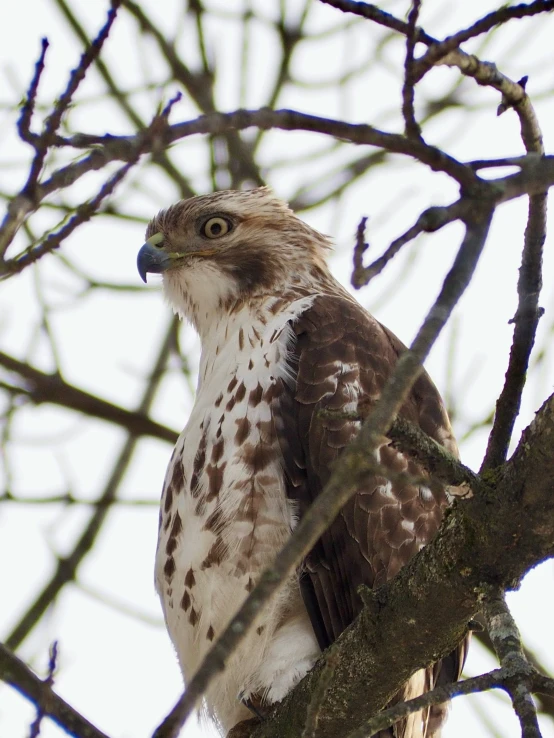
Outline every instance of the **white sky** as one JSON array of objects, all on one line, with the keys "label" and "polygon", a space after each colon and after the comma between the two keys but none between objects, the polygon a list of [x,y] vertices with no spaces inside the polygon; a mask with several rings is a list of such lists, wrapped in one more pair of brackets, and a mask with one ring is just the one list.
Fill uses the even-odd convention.
[{"label": "white sky", "polygon": [[[47,663],[48,643],[57,638],[61,645],[56,691],[113,738],[148,736],[180,694],[181,680],[154,591],[152,573],[158,511],[154,506],[113,510],[94,551],[79,571],[79,584],[66,587],[57,604],[22,646],[21,655],[40,669]],[[78,281],[52,257],[33,270],[0,285],[0,349],[25,358],[36,329],[37,287],[52,308],[52,327],[65,380],[133,408],[144,385],[145,374],[162,339],[169,312],[158,289],[120,295],[99,291],[73,302]],[[456,360],[451,389],[457,401],[456,429],[459,435],[488,411],[502,384],[512,330],[508,323],[515,310],[515,289],[526,209],[524,201],[504,206],[496,215],[489,242],[473,283],[456,311]],[[13,491],[21,495],[55,494],[70,488],[80,498],[96,496],[124,441],[120,430],[48,406],[21,411],[11,447]],[[41,96],[44,102],[59,94],[81,51],[52,1],[25,0],[10,4],[9,21],[0,25],[0,191],[13,193],[23,181],[29,151],[15,137],[13,108],[27,86],[44,34],[51,42]],[[338,207],[326,206],[305,213],[310,224],[336,237],[335,272],[348,284],[353,234],[361,215],[370,215],[368,237],[378,253],[428,206],[449,203],[457,191],[447,179],[397,157],[388,167],[373,170],[350,190]],[[70,551],[90,510],[3,504],[0,513],[0,637],[7,635],[52,570],[56,556]],[[406,342],[410,341],[437,293],[459,243],[461,228],[453,226],[418,242],[415,261],[400,260],[358,297]],[[400,44],[387,44],[381,50],[384,65],[372,68],[340,94],[320,88],[287,89],[278,105],[398,130]],[[437,118],[425,130],[426,137],[462,160],[522,154],[515,113],[496,118],[497,94],[466,81],[459,90],[460,99],[475,110],[471,118],[456,110]],[[554,19],[551,15],[534,22],[517,21],[492,39],[482,54],[515,80],[529,73],[528,91],[534,96],[549,151],[554,118],[554,98],[541,95],[554,87],[552,44]],[[78,230],[65,246],[65,253],[88,273],[111,282],[139,284],[134,261],[143,237],[143,225],[98,219]],[[533,571],[510,601],[527,643],[554,670],[552,562]],[[308,83],[330,79],[366,58],[382,35],[369,25],[356,27],[338,41],[324,40],[300,47],[294,59],[297,77]],[[262,150],[270,184],[286,199],[308,180],[323,188],[322,168],[294,161],[310,148],[327,145],[325,140],[301,134],[270,134]],[[165,80],[166,72],[150,42],[136,37],[135,24],[123,12],[104,51],[119,83],[124,87]],[[234,22],[228,18],[208,25],[208,41],[219,71],[217,93],[221,110],[238,108],[238,63],[241,42]],[[475,710],[483,710],[506,738],[520,735],[507,701],[495,695],[455,701],[446,738],[488,734]],[[154,168],[140,168],[115,194],[114,202],[147,219],[177,198],[175,190]],[[171,449],[165,443],[143,440],[122,488],[124,497],[156,500]],[[120,113],[98,94],[105,88],[93,72],[80,92],[86,102],[71,115],[72,131],[130,133],[131,129]],[[495,3],[472,0],[457,4],[425,0],[421,23],[432,35],[445,36],[495,7]],[[265,104],[276,51],[275,40],[263,25],[255,25],[251,39],[253,53],[246,106]],[[155,403],[154,417],[178,430],[184,427],[192,396],[177,369],[165,381]],[[0,737],[26,737],[34,714],[29,705],[12,690],[0,684]],[[172,158],[200,191],[210,188],[205,174],[206,150],[200,138],[191,138],[172,149]],[[545,362],[530,376],[516,438],[552,389],[552,355],[547,349]],[[552,241],[546,241],[544,308],[538,345],[548,347],[554,307]],[[443,392],[448,391],[448,349],[453,332],[448,328],[428,360],[428,369]],[[146,0],[141,5],[163,24],[169,36],[181,27],[181,2]],[[418,100],[435,99],[456,80],[456,71],[439,69],[425,79]],[[81,19],[92,32],[103,23],[105,3],[73,3]],[[483,454],[486,434],[479,432],[461,447],[464,462],[477,469]],[[332,28],[340,16],[330,8],[317,6],[309,20],[312,31]],[[46,371],[53,369],[51,350],[43,337],[32,344],[31,360]],[[162,96],[159,89],[132,97],[144,118],[149,119]],[[72,191],[72,202],[84,201],[103,179],[91,174]],[[197,57],[188,20],[177,46],[189,64]],[[494,665],[474,646],[466,668],[471,675]],[[195,366],[198,345],[190,328],[182,331],[182,342]],[[185,98],[174,111],[172,120],[184,120],[197,114]],[[337,166],[368,151],[351,148],[333,154]],[[210,733],[191,720],[183,734],[189,738]],[[53,225],[49,212],[34,219],[35,229]],[[61,731],[45,722],[42,738],[59,738]],[[111,599],[144,618],[130,617],[108,604]],[[220,9],[241,9],[242,2],[219,0]],[[277,3],[254,3],[273,18]],[[386,8],[403,16],[408,4],[396,2]],[[554,725],[544,724],[544,738],[554,738]],[[289,164],[281,170],[270,165],[284,159]],[[173,85],[164,92],[165,100],[176,91]]]}]

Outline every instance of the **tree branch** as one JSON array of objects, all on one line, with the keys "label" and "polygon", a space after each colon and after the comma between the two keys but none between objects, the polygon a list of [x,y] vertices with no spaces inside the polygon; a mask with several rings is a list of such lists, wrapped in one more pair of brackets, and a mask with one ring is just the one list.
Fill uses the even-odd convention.
[{"label": "tree branch", "polygon": [[408,17],[408,31],[406,37],[406,53],[404,69],[404,80],[402,92],[402,112],[405,124],[405,135],[411,139],[422,140],[421,130],[416,120],[414,105],[414,89],[415,85],[414,64],[414,53],[416,42],[416,28],[421,4],[421,0],[412,0],[412,5]]},{"label": "tree branch", "polygon": [[[497,401],[494,421],[488,441],[486,453],[481,469],[485,470],[499,465],[506,459],[515,421],[519,412],[530,356],[534,343],[539,320],[543,312],[539,306],[539,298],[542,287],[542,267],[543,249],[546,238],[546,217],[547,195],[546,191],[536,192],[529,198],[529,209],[517,289],[518,295],[518,305],[516,313],[512,321],[515,325],[508,366],[502,391]],[[542,135],[533,107],[527,96],[515,109],[519,117],[522,137],[527,153],[536,158],[545,156]]]},{"label": "tree branch", "polygon": [[43,681],[38,677],[14,654],[5,645],[0,643],[0,678],[37,706],[42,712],[68,733],[79,738],[108,738],[108,736],[97,728],[54,692],[48,681]]},{"label": "tree branch", "polygon": [[[524,433],[514,456],[481,495],[457,502],[446,518],[436,538],[417,555],[392,581],[375,591],[365,590],[366,607],[354,624],[343,633],[336,643],[339,651],[338,665],[327,691],[327,700],[320,714],[317,738],[333,738],[359,728],[388,702],[410,675],[451,652],[464,634],[468,622],[482,605],[481,594],[485,583],[505,589],[514,586],[530,567],[554,554],[554,500],[551,493],[551,480],[554,473],[554,399],[553,395],[539,411],[534,421]],[[323,667],[323,658],[310,673],[252,734],[254,738],[301,737],[304,718]],[[540,677],[533,682],[533,689],[552,689],[551,681]],[[515,672],[511,671],[505,677],[513,678]]]},{"label": "tree branch", "polygon": [[[116,498],[119,487],[132,458],[138,438],[135,434],[130,433],[119,454],[106,485],[98,500],[94,510],[72,550],[68,555],[58,559],[56,570],[5,641],[7,647],[16,650],[41,619],[48,608],[55,600],[65,585],[75,579],[79,567],[85,557],[91,550],[112,506],[111,502]],[[137,411],[137,415],[146,415],[152,403],[162,377],[164,368],[174,340],[174,319],[172,319],[159,352],[154,366]]]},{"label": "tree branch", "polygon": [[66,382],[60,374],[56,373],[51,374],[45,373],[28,364],[0,351],[0,366],[17,375],[17,384],[4,385],[4,389],[8,390],[11,394],[20,394],[37,404],[50,403],[120,426],[136,437],[147,435],[173,444],[179,436],[177,432],[152,420],[147,413],[128,410],[82,390]]},{"label": "tree branch", "polygon": [[554,10],[554,0],[535,0],[534,2],[521,4],[513,6],[505,6],[491,12],[468,27],[448,37],[441,42],[434,43],[426,54],[417,61],[416,77],[418,81],[438,62],[449,53],[457,50],[462,43],[470,39],[487,32],[493,28],[514,19],[519,19]]},{"label": "tree branch", "polygon": [[504,686],[511,698],[513,706],[520,723],[522,731],[522,738],[541,738],[536,709],[532,698],[534,670],[529,664],[525,656],[518,628],[506,604],[504,595],[496,589],[485,588],[483,612],[487,623],[488,631],[502,666],[509,674],[509,678],[505,682]]}]

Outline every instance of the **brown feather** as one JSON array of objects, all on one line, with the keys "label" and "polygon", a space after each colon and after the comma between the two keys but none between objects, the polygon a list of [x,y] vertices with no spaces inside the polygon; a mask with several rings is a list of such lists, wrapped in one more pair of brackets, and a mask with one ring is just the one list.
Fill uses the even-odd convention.
[{"label": "brown feather", "polygon": [[[274,411],[284,461],[288,496],[298,504],[299,515],[303,514],[328,481],[333,463],[359,431],[359,421],[345,417],[324,415],[320,411],[358,408],[365,415],[377,400],[404,347],[401,342],[350,298],[339,294],[319,296],[293,325],[295,336],[289,360],[296,382],[282,395]],[[354,495],[306,558],[301,576],[302,594],[320,646],[325,649],[350,625],[363,606],[357,591],[360,584],[375,587],[389,580],[435,535],[448,502],[446,490],[436,483],[422,492],[420,487],[392,482],[377,476],[372,478]],[[413,388],[400,414],[456,454],[457,449],[439,392],[424,371]],[[427,474],[414,460],[394,449],[383,439],[379,461],[394,473],[404,471],[419,478]],[[446,673],[449,678],[458,678],[465,651],[464,644],[444,662],[427,669],[425,680],[427,688],[431,688]],[[420,732],[410,732],[415,719],[401,723],[378,736],[424,735],[427,716],[420,717]],[[446,711],[432,709],[427,736],[438,735]],[[403,689],[394,700],[405,699]]]}]

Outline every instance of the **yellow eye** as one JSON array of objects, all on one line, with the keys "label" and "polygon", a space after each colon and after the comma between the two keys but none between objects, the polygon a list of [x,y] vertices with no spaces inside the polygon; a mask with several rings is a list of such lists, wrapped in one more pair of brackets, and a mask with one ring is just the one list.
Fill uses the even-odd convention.
[{"label": "yellow eye", "polygon": [[206,221],[202,228],[202,234],[209,239],[213,239],[221,237],[227,234],[231,229],[231,223],[226,219],[220,216],[215,216]]}]

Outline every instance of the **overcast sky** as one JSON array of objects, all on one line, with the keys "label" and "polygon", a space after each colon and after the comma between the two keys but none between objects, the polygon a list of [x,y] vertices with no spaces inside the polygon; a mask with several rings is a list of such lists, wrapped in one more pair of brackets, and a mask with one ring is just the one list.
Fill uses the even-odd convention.
[{"label": "overcast sky", "polygon": [[[181,678],[153,587],[153,561],[157,530],[157,508],[152,506],[121,507],[112,512],[93,555],[81,567],[78,585],[66,587],[55,608],[25,642],[20,653],[40,670],[47,663],[48,644],[56,638],[61,646],[56,691],[113,738],[148,736],[181,692]],[[35,341],[38,293],[52,309],[51,324],[65,380],[131,408],[136,405],[149,365],[163,338],[170,312],[156,283],[140,293],[95,292],[74,302],[79,280],[52,257],[39,266],[0,285],[0,350],[25,358],[31,344],[30,360],[45,371],[53,370],[51,349],[43,338]],[[496,215],[488,245],[473,282],[426,365],[442,392],[457,393],[456,431],[460,436],[489,409],[502,384],[512,332],[509,322],[516,306],[515,288],[527,205],[522,201],[504,206]],[[96,496],[125,439],[121,431],[48,406],[21,411],[10,449],[13,489],[22,496],[50,495],[70,488],[80,499]],[[40,99],[46,102],[60,93],[81,52],[55,4],[46,0],[10,2],[9,21],[0,25],[0,192],[15,192],[24,179],[29,151],[15,136],[15,107],[28,83],[44,35],[51,43]],[[445,177],[398,158],[360,180],[339,203],[308,210],[302,218],[337,240],[332,268],[344,284],[349,282],[353,234],[362,215],[370,215],[368,236],[376,253],[413,223],[424,207],[452,202],[457,190]],[[287,89],[278,105],[399,131],[397,70],[402,47],[393,45],[382,50],[383,64],[359,78],[338,95],[317,86],[372,54],[379,38],[374,28],[357,26],[338,40],[324,39],[298,51],[295,74],[309,85]],[[2,504],[0,512],[0,637],[6,636],[53,569],[56,556],[69,552],[91,510]],[[411,340],[435,297],[459,243],[461,228],[453,225],[421,242],[357,297],[406,342]],[[523,154],[516,115],[495,116],[498,95],[466,80],[459,91],[460,100],[473,108],[471,117],[456,109],[429,124],[424,135],[462,160]],[[495,36],[483,52],[486,59],[503,60],[502,71],[515,79],[529,73],[528,91],[534,96],[549,152],[554,121],[553,87],[552,43],[554,19],[551,15],[533,23],[515,23]],[[77,230],[64,251],[84,271],[106,281],[139,285],[134,259],[143,239],[144,224],[104,218]],[[155,85],[167,75],[151,44],[137,38],[135,25],[123,12],[106,47],[106,58],[125,89],[152,80],[154,88],[133,98],[144,119],[150,118],[160,100],[176,91]],[[509,601],[528,644],[554,672],[552,562],[533,571]],[[306,135],[270,135],[263,151],[270,182],[282,198],[291,198],[306,181],[306,167],[295,162],[309,146],[325,144]],[[216,88],[222,110],[239,108],[238,73],[242,41],[236,21],[227,17],[208,25],[208,38],[220,77]],[[542,320],[538,345],[546,347],[545,359],[528,384],[515,440],[552,389],[552,357],[548,349],[554,307],[552,241],[547,240]],[[518,724],[502,695],[458,699],[446,730],[446,738],[486,734],[479,711],[485,711],[505,738],[519,736]],[[123,498],[157,500],[171,447],[153,440],[141,440],[122,488]],[[113,198],[129,212],[148,218],[177,198],[175,190],[152,168],[137,170]],[[102,96],[104,85],[94,72],[79,93],[84,102],[71,117],[72,129],[93,133],[131,133],[128,122]],[[425,0],[421,24],[439,38],[467,24],[496,5],[477,0],[457,4]],[[247,106],[264,105],[276,52],[275,39],[262,24],[254,26]],[[163,383],[153,414],[159,421],[181,431],[192,403],[190,387],[176,368]],[[34,712],[13,690],[0,685],[0,737],[26,737]],[[196,137],[174,147],[172,157],[200,191],[209,191],[204,143]],[[178,46],[189,63],[195,60],[178,0],[140,3],[171,35],[183,24]],[[434,100],[455,81],[456,71],[440,69],[424,81],[421,95]],[[84,25],[93,32],[103,23],[105,3],[73,3]],[[487,439],[483,430],[461,445],[464,462],[478,469]],[[328,7],[316,6],[307,25],[315,33],[335,26],[338,14]],[[495,665],[475,645],[465,668],[471,676]],[[73,202],[85,200],[101,180],[92,174],[74,189]],[[195,368],[199,346],[191,329],[183,329],[182,342]],[[186,98],[173,110],[172,121],[197,115]],[[210,736],[210,728],[190,720],[184,736]],[[312,193],[328,184],[314,164]],[[62,732],[45,722],[42,738],[60,738]],[[278,3],[253,3],[272,18]],[[395,2],[386,8],[403,17],[408,4]],[[218,8],[241,9],[242,2],[219,0]],[[35,219],[36,228],[51,226],[48,213]],[[336,153],[337,166],[359,152]],[[544,738],[554,738],[554,725],[544,724]],[[282,169],[271,165],[284,159],[290,163]],[[456,352],[449,352],[455,328]]]}]

